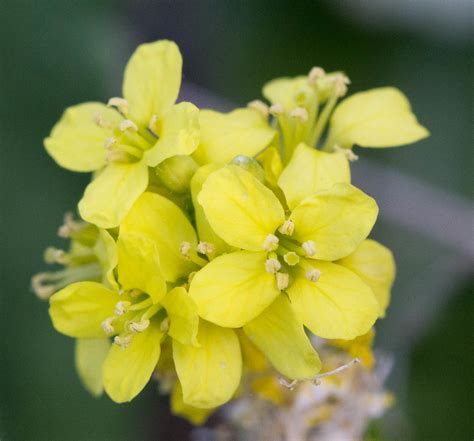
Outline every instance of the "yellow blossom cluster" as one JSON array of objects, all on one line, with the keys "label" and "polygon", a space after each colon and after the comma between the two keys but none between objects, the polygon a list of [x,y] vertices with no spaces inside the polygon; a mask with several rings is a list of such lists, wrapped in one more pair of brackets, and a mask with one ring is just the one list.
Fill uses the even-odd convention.
[{"label": "yellow blossom cluster", "polygon": [[305,76],[272,80],[262,88],[267,102],[255,101],[225,114],[177,100],[182,76],[182,57],[175,43],[165,40],[139,46],[125,68],[122,96],[111,98],[107,104],[92,101],[68,108],[45,141],[46,150],[61,167],[78,172],[94,172],[78,206],[81,222],[68,215],[58,234],[71,239],[70,251],[48,248],[45,260],[66,266],[60,271],[39,274],[33,278],[33,287],[40,297],[49,299],[51,320],[57,331],[76,339],[76,367],[87,389],[97,396],[104,390],[115,402],[131,401],[155,375],[163,389],[172,393],[172,409],[199,424],[213,410],[239,394],[242,375],[259,369],[259,359],[289,381],[313,380],[324,365],[308,335],[316,335],[351,353],[361,336],[369,335],[376,320],[385,314],[396,269],[391,251],[368,237],[379,213],[375,200],[351,184],[350,162],[357,158],[351,147],[388,147],[411,143],[428,136],[427,130],[418,123],[404,94],[391,86],[358,93],[337,103],[346,94],[349,80],[343,73],[314,68]]}]

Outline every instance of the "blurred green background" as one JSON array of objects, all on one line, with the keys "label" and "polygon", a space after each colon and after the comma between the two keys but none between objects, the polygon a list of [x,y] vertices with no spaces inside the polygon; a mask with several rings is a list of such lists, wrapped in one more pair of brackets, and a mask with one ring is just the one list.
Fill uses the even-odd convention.
[{"label": "blurred green background", "polygon": [[472,263],[473,251],[472,210],[472,31],[470,2],[461,0],[385,1],[177,1],[65,1],[3,0],[0,4],[1,261],[0,328],[0,437],[2,441],[56,441],[187,440],[189,425],[167,414],[167,400],[156,396],[153,383],[131,405],[115,405],[106,398],[92,399],[81,387],[73,369],[73,342],[52,330],[45,305],[28,289],[31,275],[46,268],[42,260],[43,249],[49,245],[65,246],[55,234],[64,212],[73,208],[89,178],[85,175],[71,173],[57,167],[42,148],[42,141],[65,107],[87,100],[104,100],[120,94],[123,67],[137,44],[165,37],[176,40],[184,54],[184,97],[201,106],[215,105],[225,109],[259,97],[262,84],[275,76],[306,73],[313,65],[345,70],[353,82],[349,93],[383,85],[396,85],[408,95],[418,117],[431,131],[432,137],[411,147],[381,151],[357,150],[362,159],[353,166],[356,183],[379,200],[382,214],[373,236],[393,249],[398,263],[398,276],[388,317],[377,325],[377,348],[392,353],[396,362],[388,384],[397,396],[397,404],[380,425],[386,440],[468,440],[474,435],[472,424]]}]

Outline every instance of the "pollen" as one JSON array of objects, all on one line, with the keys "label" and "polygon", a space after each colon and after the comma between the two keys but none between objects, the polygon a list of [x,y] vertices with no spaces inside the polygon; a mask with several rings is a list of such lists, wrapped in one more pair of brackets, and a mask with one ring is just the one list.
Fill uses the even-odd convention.
[{"label": "pollen", "polygon": [[142,320],[139,322],[133,322],[129,323],[128,328],[132,333],[138,333],[142,332],[146,329],[147,329],[150,323],[150,321],[145,319],[146,320]]},{"label": "pollen", "polygon": [[104,140],[104,148],[107,150],[109,150],[117,141],[115,137],[109,137]]},{"label": "pollen", "polygon": [[297,119],[301,122],[306,122],[308,119],[308,113],[306,109],[302,107],[297,107],[292,110],[291,109],[290,116],[293,118]]},{"label": "pollen", "polygon": [[303,249],[309,257],[312,257],[316,255],[317,251],[314,241],[310,240],[308,240],[302,244],[302,247]]},{"label": "pollen", "polygon": [[259,100],[253,100],[247,104],[247,107],[254,109],[258,111],[266,118],[269,116],[269,108],[263,101]]},{"label": "pollen", "polygon": [[124,349],[128,347],[131,344],[133,336],[130,333],[129,335],[121,336],[115,336],[114,341],[115,344],[123,348]]},{"label": "pollen", "polygon": [[124,115],[128,114],[129,109],[129,105],[127,101],[123,98],[117,97],[112,97],[114,98],[110,98],[107,104],[107,106],[111,107],[115,107],[122,115]]},{"label": "pollen", "polygon": [[190,255],[189,253],[190,253],[192,247],[190,242],[185,241],[180,244],[180,253],[184,258],[189,259]]},{"label": "pollen", "polygon": [[106,319],[101,323],[101,326],[105,333],[109,335],[113,333],[115,330],[115,329],[112,323],[115,319],[115,317],[110,317]]},{"label": "pollen", "polygon": [[281,291],[286,289],[289,285],[289,274],[287,273],[277,272],[276,275],[277,288]]},{"label": "pollen", "polygon": [[316,85],[317,81],[318,80],[326,75],[326,73],[324,69],[320,67],[313,67],[308,74],[308,84],[312,86]]},{"label": "pollen", "polygon": [[278,231],[283,234],[286,235],[290,236],[293,234],[294,230],[294,223],[291,219],[287,219],[279,228]]},{"label": "pollen", "polygon": [[131,303],[128,301],[118,301],[116,305],[114,311],[114,312],[117,316],[121,316],[124,315],[128,308],[130,307]]},{"label": "pollen", "polygon": [[279,103],[277,103],[270,106],[269,111],[270,114],[274,116],[278,116],[284,113],[284,109],[282,105]]},{"label": "pollen", "polygon": [[206,255],[212,254],[215,250],[215,246],[213,244],[206,242],[199,242],[199,243],[196,248],[198,253]]},{"label": "pollen", "polygon": [[281,269],[281,265],[279,261],[277,259],[273,258],[270,258],[265,261],[265,268],[266,272],[271,273],[276,273]]},{"label": "pollen", "polygon": [[265,239],[263,245],[263,249],[267,251],[273,251],[277,249],[278,248],[279,240],[275,235],[271,234],[269,234]]},{"label": "pollen", "polygon": [[132,121],[128,119],[121,121],[121,123],[119,125],[119,130],[123,132],[127,131],[125,130],[130,130],[135,132],[138,131],[138,128],[136,124]]},{"label": "pollen", "polygon": [[312,282],[317,282],[321,276],[321,271],[317,269],[312,269],[305,273],[306,278]]}]

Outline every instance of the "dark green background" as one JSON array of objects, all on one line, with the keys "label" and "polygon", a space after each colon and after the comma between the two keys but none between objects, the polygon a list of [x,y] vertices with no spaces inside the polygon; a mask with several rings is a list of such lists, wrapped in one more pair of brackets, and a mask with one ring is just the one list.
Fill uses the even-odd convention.
[{"label": "dark green background", "polygon": [[[89,178],[85,175],[71,173],[57,167],[42,148],[42,141],[65,107],[87,100],[104,100],[119,95],[123,66],[137,44],[164,37],[176,40],[184,53],[184,80],[203,86],[220,99],[241,105],[259,96],[262,83],[276,76],[305,73],[315,64],[330,70],[344,69],[352,79],[351,92],[384,85],[396,85],[408,95],[419,118],[432,132],[432,137],[412,147],[380,151],[358,150],[359,155],[372,158],[374,166],[384,164],[420,181],[438,195],[441,210],[447,197],[468,206],[472,195],[472,79],[471,75],[472,43],[454,24],[444,33],[424,32],[421,26],[393,26],[356,21],[344,3],[307,1],[104,1],[4,1],[0,3],[1,269],[0,313],[0,440],[5,441],[98,441],[186,439],[187,424],[166,414],[167,400],[157,398],[152,385],[131,404],[118,406],[103,398],[95,400],[84,391],[74,373],[72,341],[54,332],[49,322],[46,304],[39,301],[29,290],[30,275],[43,269],[42,252],[47,245],[65,246],[54,234],[64,212],[73,208]],[[385,218],[375,229],[374,237],[391,247],[396,254],[399,272],[389,317],[378,324],[377,347],[395,354],[395,367],[389,383],[399,400],[381,426],[388,440],[466,440],[473,437],[472,418],[472,290],[468,270],[472,263],[464,252],[441,238],[415,230],[396,219]],[[467,242],[472,241],[472,230],[458,232]],[[377,185],[391,185],[390,192],[397,196],[398,187],[382,180]],[[423,217],[425,207],[421,204],[411,207]],[[360,185],[370,193],[363,176],[358,176]],[[358,8],[370,8],[371,2],[360,2]],[[437,2],[424,0],[428,9]],[[453,2],[453,7],[462,7],[462,2]]]}]

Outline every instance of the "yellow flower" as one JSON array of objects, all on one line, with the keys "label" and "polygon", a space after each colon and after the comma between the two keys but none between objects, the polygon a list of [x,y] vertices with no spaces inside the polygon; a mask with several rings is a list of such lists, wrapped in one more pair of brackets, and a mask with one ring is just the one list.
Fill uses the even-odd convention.
[{"label": "yellow flower", "polygon": [[181,82],[182,57],[174,42],[163,40],[158,42],[140,45],[131,58],[125,70],[123,88],[123,98],[112,98],[107,105],[96,102],[84,103],[68,108],[45,141],[46,149],[59,165],[74,171],[84,172],[97,171],[96,176],[87,188],[79,205],[80,214],[85,220],[103,228],[116,227],[148,185],[148,167],[155,167],[166,159],[178,155],[189,155],[196,149],[199,139],[199,111],[194,105],[184,102],[175,105]]},{"label": "yellow flower", "polygon": [[[194,275],[190,287],[190,295],[196,303],[201,317],[221,326],[234,328],[243,327],[244,331],[265,354],[280,372],[290,378],[309,378],[319,371],[320,361],[304,334],[301,320],[314,334],[328,338],[353,338],[366,332],[373,324],[377,316],[378,306],[371,289],[354,273],[339,265],[329,262],[350,255],[369,234],[377,215],[377,206],[371,198],[349,184],[336,184],[329,190],[320,190],[299,202],[286,220],[284,209],[275,195],[250,173],[235,165],[229,165],[214,172],[206,179],[197,198],[213,231],[229,244],[239,250],[217,257]],[[283,294],[285,290],[291,301]]]}]

